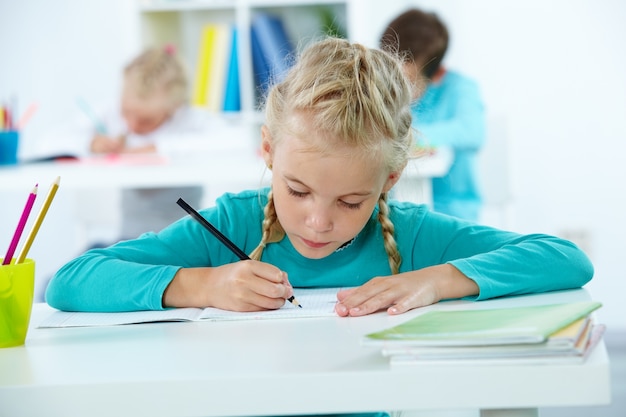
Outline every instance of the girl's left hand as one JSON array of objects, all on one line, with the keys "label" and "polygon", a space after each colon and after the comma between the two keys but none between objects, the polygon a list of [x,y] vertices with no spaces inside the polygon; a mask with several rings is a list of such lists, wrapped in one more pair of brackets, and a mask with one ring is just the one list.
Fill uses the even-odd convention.
[{"label": "girl's left hand", "polygon": [[386,309],[389,314],[400,314],[415,308],[430,305],[447,298],[458,298],[478,294],[478,286],[474,281],[468,278],[452,265],[445,264],[385,277],[376,277],[359,287],[343,290],[337,294],[338,302],[335,308],[336,313],[340,316],[362,316]]}]

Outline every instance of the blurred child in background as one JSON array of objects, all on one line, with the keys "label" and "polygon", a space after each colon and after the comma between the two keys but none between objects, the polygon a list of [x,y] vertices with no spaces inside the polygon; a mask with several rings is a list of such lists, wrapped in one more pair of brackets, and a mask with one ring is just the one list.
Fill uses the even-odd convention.
[{"label": "blurred child in background", "polygon": [[434,178],[432,182],[434,210],[468,220],[478,221],[481,204],[481,195],[476,176],[476,157],[485,139],[485,125],[484,108],[478,86],[474,81],[459,73],[445,68],[442,62],[448,47],[449,35],[446,27],[436,14],[414,9],[409,9],[392,20],[385,29],[380,39],[381,48],[402,54],[405,59],[404,69],[412,82],[417,86],[415,100],[412,109],[414,120],[414,126],[418,131],[418,144],[436,147],[447,147],[452,150],[454,159],[449,171],[444,177]]},{"label": "blurred child in background", "polygon": [[[148,49],[131,61],[124,69],[120,106],[100,119],[102,124],[96,123],[89,147],[92,154],[169,154],[172,149],[177,147],[183,139],[198,128],[186,104],[188,100],[188,83],[184,66],[176,56],[174,49],[170,46],[160,49]],[[124,190],[122,197],[122,225],[120,238],[125,239],[136,237],[147,231],[157,231],[182,216],[180,210],[174,203],[180,196],[197,204],[202,200],[202,188],[195,186],[170,188],[148,188]]]}]

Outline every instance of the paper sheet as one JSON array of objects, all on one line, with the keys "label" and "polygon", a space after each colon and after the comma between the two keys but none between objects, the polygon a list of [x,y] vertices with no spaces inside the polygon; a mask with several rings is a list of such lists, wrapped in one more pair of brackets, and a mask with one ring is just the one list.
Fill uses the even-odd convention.
[{"label": "paper sheet", "polygon": [[68,312],[57,310],[39,324],[38,328],[77,327],[104,326],[171,321],[205,321],[248,320],[300,318],[324,317],[335,316],[334,308],[336,301],[336,294],[341,288],[324,288],[320,289],[295,289],[295,295],[303,308],[297,307],[288,302],[278,310],[254,312],[235,312],[212,308],[201,309],[195,308],[182,308],[159,311],[146,311],[111,313]]}]

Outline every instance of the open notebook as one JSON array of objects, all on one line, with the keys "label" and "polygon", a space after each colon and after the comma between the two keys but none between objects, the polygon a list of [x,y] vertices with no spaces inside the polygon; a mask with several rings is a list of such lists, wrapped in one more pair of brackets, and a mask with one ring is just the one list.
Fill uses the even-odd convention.
[{"label": "open notebook", "polygon": [[278,310],[255,312],[236,312],[223,310],[215,308],[181,308],[158,311],[146,311],[111,313],[68,312],[62,311],[56,311],[41,322],[37,327],[42,328],[106,326],[155,322],[178,321],[213,321],[306,318],[335,316],[334,307],[336,303],[336,295],[340,288],[323,288],[321,289],[295,289],[295,295],[303,308],[298,308],[287,302]]}]

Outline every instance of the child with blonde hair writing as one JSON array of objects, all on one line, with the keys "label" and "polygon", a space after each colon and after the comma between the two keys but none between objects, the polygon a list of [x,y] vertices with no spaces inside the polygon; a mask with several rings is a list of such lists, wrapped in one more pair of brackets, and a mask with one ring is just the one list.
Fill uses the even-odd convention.
[{"label": "child with blonde hair writing", "polygon": [[570,241],[547,235],[523,235],[479,225],[430,210],[424,205],[388,200],[387,195],[401,175],[412,147],[411,87],[402,70],[402,62],[390,53],[331,37],[308,46],[284,80],[272,87],[266,100],[266,123],[262,128],[262,155],[272,175],[270,188],[223,195],[214,206],[199,212],[253,259],[242,261],[188,215],[157,233],[146,233],[137,239],[121,242],[109,248],[90,250],[61,268],[48,286],[47,302],[62,310],[91,311],[157,310],[172,307],[214,307],[237,311],[279,309],[298,287],[352,287],[337,293],[336,313],[340,316],[362,316],[381,311],[396,315],[443,300],[465,297],[474,300],[579,287],[591,280],[594,270],[587,256]]},{"label": "child with blonde hair writing", "polygon": [[[190,137],[195,138],[206,133],[187,107],[188,97],[188,83],[184,66],[177,56],[172,46],[161,48],[151,48],[144,51],[132,60],[123,70],[123,79],[120,102],[118,107],[98,117],[89,145],[90,154],[122,155],[127,154],[156,154],[168,156],[185,148],[185,139]],[[147,231],[158,231],[180,217],[180,211],[170,203],[182,196],[192,204],[200,204],[203,192],[202,188],[197,186],[171,188],[167,187],[158,187],[123,190],[122,195],[122,218],[121,239],[134,238]],[[193,149],[185,151],[193,153]]]}]

